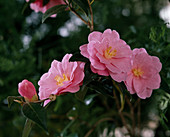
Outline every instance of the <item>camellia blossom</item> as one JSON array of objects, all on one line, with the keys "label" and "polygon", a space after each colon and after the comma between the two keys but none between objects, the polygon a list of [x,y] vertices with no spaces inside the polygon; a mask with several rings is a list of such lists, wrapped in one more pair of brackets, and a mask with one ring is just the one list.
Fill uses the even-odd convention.
[{"label": "camellia blossom", "polygon": [[134,49],[133,52],[131,64],[131,69],[128,73],[127,77],[125,81],[125,85],[127,86],[128,91],[132,94],[136,93],[140,98],[144,99],[151,96],[153,88],[154,89],[158,89],[160,86],[161,79],[159,73],[162,67],[162,65],[158,57],[152,56],[149,55],[144,48],[140,48],[142,49]]},{"label": "camellia blossom", "polygon": [[38,98],[35,87],[34,86],[31,82],[27,80],[24,80],[18,84],[18,90],[19,94],[25,98],[25,100],[29,102],[36,101],[38,100]]},{"label": "camellia blossom", "polygon": [[[85,63],[81,62],[69,62],[70,57],[71,59],[72,54],[66,54],[63,58],[61,62],[54,60],[51,65],[51,67],[47,73],[43,74],[38,83],[39,87],[40,85],[39,92],[39,96],[41,100],[48,98],[51,94],[58,95],[68,92],[74,93],[80,90],[80,85],[81,85],[84,78],[84,67]],[[44,104],[45,105],[51,100],[46,100]]]},{"label": "camellia blossom", "polygon": [[[34,0],[36,1],[30,4],[31,9],[35,11],[36,12],[40,12],[45,13],[46,11],[47,10],[52,7],[56,6],[57,5],[65,4],[66,3],[62,0],[49,0],[49,2],[45,5],[43,5],[43,0]],[[55,17],[56,15],[57,14],[53,15],[50,17]],[[29,2],[29,0],[25,0],[28,2]]]},{"label": "camellia blossom", "polygon": [[120,39],[119,35],[115,30],[107,29],[103,33],[95,31],[89,34],[88,38],[88,42],[90,43],[80,46],[81,54],[89,59],[91,63],[91,69],[94,73],[98,73],[99,75],[108,76],[110,75],[114,80],[119,82],[124,81],[126,76],[126,72],[130,70],[130,60],[132,53],[131,49],[130,48],[126,43],[126,42]]}]

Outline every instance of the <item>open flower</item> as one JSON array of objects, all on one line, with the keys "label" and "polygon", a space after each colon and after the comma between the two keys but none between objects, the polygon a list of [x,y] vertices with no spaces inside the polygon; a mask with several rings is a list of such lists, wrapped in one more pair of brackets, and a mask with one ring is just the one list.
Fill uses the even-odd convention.
[{"label": "open flower", "polygon": [[18,90],[19,94],[25,98],[25,100],[29,102],[36,101],[38,100],[38,98],[35,87],[34,86],[31,82],[27,80],[24,80],[18,84]]},{"label": "open flower", "polygon": [[160,86],[161,79],[159,73],[162,67],[162,65],[158,57],[148,55],[148,54],[145,49],[141,48],[142,49],[135,49],[133,50],[132,63],[131,69],[128,73],[127,77],[125,81],[125,85],[127,86],[128,91],[132,94],[136,93],[140,98],[144,99],[151,96],[153,88],[154,89],[158,89]]},{"label": "open flower", "polygon": [[91,69],[94,73],[98,73],[100,75],[106,76],[110,75],[114,80],[119,82],[124,81],[126,76],[126,72],[130,70],[130,60],[132,52],[130,48],[126,43],[126,42],[122,40],[119,37],[119,35],[115,30],[111,31],[110,29],[106,29],[103,33],[95,31],[89,34],[88,41],[90,43],[80,46],[81,54],[89,59],[91,63]]},{"label": "open flower", "polygon": [[[36,1],[30,4],[31,9],[35,11],[36,12],[40,12],[45,13],[46,11],[47,10],[52,7],[56,6],[57,5],[65,4],[66,3],[62,0],[49,0],[49,2],[45,5],[43,5],[43,0],[34,0]],[[55,17],[55,15],[52,15],[52,17]],[[29,2],[29,0],[25,0],[28,2]]]},{"label": "open flower", "polygon": [[[55,60],[52,62],[51,67],[47,73],[43,74],[38,83],[39,87],[40,85],[39,92],[39,96],[41,100],[44,99],[48,98],[51,94],[58,95],[68,92],[74,93],[80,90],[80,85],[81,85],[84,78],[84,66],[85,64],[81,62],[69,62],[70,57],[71,59],[72,54],[67,54],[63,57],[62,62]],[[46,100],[44,105],[45,105],[51,100]]]}]

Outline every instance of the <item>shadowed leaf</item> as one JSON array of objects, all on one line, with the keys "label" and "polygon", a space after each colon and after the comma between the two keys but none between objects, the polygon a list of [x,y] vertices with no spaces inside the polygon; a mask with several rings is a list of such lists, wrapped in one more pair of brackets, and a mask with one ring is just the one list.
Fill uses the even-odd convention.
[{"label": "shadowed leaf", "polygon": [[36,103],[27,103],[23,105],[22,108],[22,112],[26,118],[27,117],[29,119],[30,119],[36,123],[37,124],[48,133],[47,129],[46,118],[46,112],[45,110],[40,104]]},{"label": "shadowed leaf", "polygon": [[65,11],[65,10],[67,7],[67,5],[59,5],[55,6],[49,9],[43,14],[42,19],[42,23],[49,17],[52,15]]}]

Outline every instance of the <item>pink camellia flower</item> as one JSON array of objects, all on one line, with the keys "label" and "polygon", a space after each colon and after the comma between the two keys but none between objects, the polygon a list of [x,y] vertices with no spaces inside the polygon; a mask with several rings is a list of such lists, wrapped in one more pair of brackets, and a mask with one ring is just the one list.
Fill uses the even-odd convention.
[{"label": "pink camellia flower", "polygon": [[126,42],[122,40],[119,37],[119,35],[115,30],[111,31],[110,29],[106,29],[103,33],[95,31],[89,34],[88,41],[90,43],[80,46],[81,54],[89,59],[91,63],[91,69],[94,73],[98,73],[100,75],[106,76],[110,75],[114,80],[119,82],[124,81],[126,76],[126,72],[130,70],[130,60],[132,52],[130,48],[126,43]]},{"label": "pink camellia flower", "polygon": [[[85,63],[79,62],[69,62],[70,57],[71,59],[72,54],[67,54],[63,57],[62,62],[55,60],[52,62],[51,67],[47,73],[43,74],[38,83],[39,87],[40,85],[39,92],[39,96],[41,100],[48,98],[51,94],[58,95],[68,92],[74,93],[80,90],[80,85],[81,85],[84,78],[84,67]],[[45,105],[51,100],[46,100],[44,104]]]},{"label": "pink camellia flower", "polygon": [[25,100],[29,102],[36,101],[38,100],[38,98],[35,87],[34,86],[31,82],[27,80],[24,80],[18,84],[18,90],[19,94],[25,98]]},{"label": "pink camellia flower", "polygon": [[[56,6],[57,5],[65,4],[66,3],[62,0],[49,0],[49,2],[45,5],[43,7],[43,0],[34,0],[36,1],[30,4],[31,9],[32,9],[36,12],[40,12],[45,13],[46,11],[47,10],[52,7]],[[52,15],[52,17],[55,17],[55,15]],[[29,2],[29,0],[25,0],[28,2]]]},{"label": "pink camellia flower", "polygon": [[127,86],[128,91],[132,94],[136,93],[140,98],[144,99],[151,96],[153,88],[154,89],[158,89],[160,86],[161,79],[159,73],[162,67],[162,65],[158,57],[152,56],[149,55],[144,48],[140,48],[142,49],[134,49],[133,52],[131,64],[131,69],[128,73],[127,77],[125,81],[125,85]]}]

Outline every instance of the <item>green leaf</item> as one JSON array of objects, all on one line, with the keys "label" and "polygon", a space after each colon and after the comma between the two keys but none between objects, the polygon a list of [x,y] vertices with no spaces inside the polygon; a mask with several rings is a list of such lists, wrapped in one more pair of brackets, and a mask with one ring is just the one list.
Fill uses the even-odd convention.
[{"label": "green leaf", "polygon": [[156,43],[160,42],[160,40],[164,38],[165,34],[166,26],[164,25],[162,26],[156,27],[152,27],[150,31],[149,37],[152,41]]},{"label": "green leaf", "polygon": [[84,102],[84,99],[87,92],[88,91],[88,87],[85,85],[83,85],[80,90],[80,91],[75,94],[76,98],[81,101]]},{"label": "green leaf", "polygon": [[67,7],[67,5],[62,5],[64,4],[60,5],[57,5],[49,9],[43,14],[42,19],[42,23],[49,17],[54,14],[55,14],[65,11],[65,10]]},{"label": "green leaf", "polygon": [[88,11],[89,7],[87,0],[74,0],[72,1],[76,4],[88,15]]},{"label": "green leaf", "polygon": [[9,109],[10,108],[14,101],[15,100],[20,100],[24,98],[21,96],[8,96],[7,98],[8,104]]},{"label": "green leaf", "polygon": [[44,6],[51,0],[43,0],[43,6]]},{"label": "green leaf", "polygon": [[48,133],[46,121],[46,113],[45,108],[43,108],[40,104],[36,103],[26,103],[22,106],[22,110],[21,108],[23,115],[24,113],[24,116],[33,121],[37,124],[43,129],[45,130],[48,135]]}]

